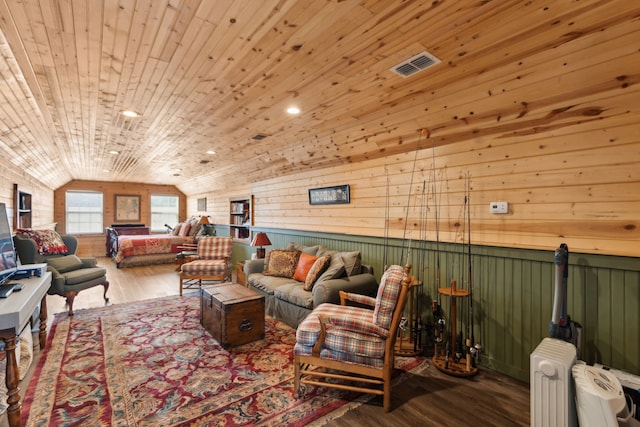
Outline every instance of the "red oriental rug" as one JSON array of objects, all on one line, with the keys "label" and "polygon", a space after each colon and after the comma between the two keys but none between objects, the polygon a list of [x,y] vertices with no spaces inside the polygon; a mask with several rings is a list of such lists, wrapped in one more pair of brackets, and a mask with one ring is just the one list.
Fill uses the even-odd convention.
[{"label": "red oriental rug", "polygon": [[[362,402],[368,399],[348,392],[323,388],[308,388],[302,400],[294,397],[292,351],[295,341],[295,330],[282,323],[267,317],[265,339],[226,351],[199,324],[199,293],[181,297],[177,296],[79,311],[70,319],[66,313],[56,315],[48,339],[47,348],[40,358],[25,397],[22,414],[22,425],[53,426],[87,425],[98,426],[173,426],[305,425],[355,401]],[[400,372],[420,367],[425,360],[413,358],[396,358]]]}]

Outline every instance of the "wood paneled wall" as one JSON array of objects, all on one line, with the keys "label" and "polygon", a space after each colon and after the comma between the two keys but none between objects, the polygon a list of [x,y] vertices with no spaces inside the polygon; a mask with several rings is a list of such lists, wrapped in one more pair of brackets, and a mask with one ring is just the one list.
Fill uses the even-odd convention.
[{"label": "wood paneled wall", "polygon": [[15,214],[15,205],[13,184],[18,184],[19,190],[32,194],[32,224],[34,228],[47,228],[51,227],[54,220],[54,205],[53,190],[39,182],[25,172],[7,163],[0,165],[0,202],[6,203],[7,209],[7,213],[9,217],[10,227],[13,227],[13,217]]},{"label": "wood paneled wall", "polygon": [[[464,217],[465,174],[470,176],[470,212],[473,243],[481,245],[550,250],[565,241],[573,252],[640,257],[640,149],[639,114],[628,114],[604,120],[589,120],[570,126],[544,130],[529,134],[508,133],[500,137],[480,137],[452,145],[433,147],[434,142],[417,131],[413,142],[422,147],[419,151],[263,181],[256,183],[248,190],[244,188],[238,194],[254,193],[255,226],[378,236],[452,242],[459,241]],[[349,183],[351,191],[351,203],[346,205],[309,206],[307,189]],[[214,222],[229,223],[225,213],[231,190],[206,194]],[[489,204],[494,201],[509,202],[509,212],[505,215],[489,213]]]},{"label": "wood paneled wall", "polygon": [[[57,231],[65,234],[65,195],[68,190],[98,191],[103,193],[104,213],[103,227],[116,223],[138,223],[150,225],[150,195],[178,195],[180,199],[180,219],[186,219],[187,212],[186,196],[173,185],[163,185],[93,181],[78,181],[70,182],[54,191],[55,212],[54,218],[58,224]],[[115,195],[140,195],[141,221],[116,221],[114,205],[115,201]],[[79,243],[78,254],[85,256],[105,256],[105,238],[104,233],[99,235],[78,235]]]}]

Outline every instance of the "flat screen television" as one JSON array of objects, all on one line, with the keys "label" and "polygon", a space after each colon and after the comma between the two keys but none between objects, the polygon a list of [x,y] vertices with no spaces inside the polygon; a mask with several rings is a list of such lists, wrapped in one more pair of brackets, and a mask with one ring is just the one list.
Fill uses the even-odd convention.
[{"label": "flat screen television", "polygon": [[17,270],[17,257],[14,246],[5,203],[0,203],[0,286],[6,282],[14,275]]}]

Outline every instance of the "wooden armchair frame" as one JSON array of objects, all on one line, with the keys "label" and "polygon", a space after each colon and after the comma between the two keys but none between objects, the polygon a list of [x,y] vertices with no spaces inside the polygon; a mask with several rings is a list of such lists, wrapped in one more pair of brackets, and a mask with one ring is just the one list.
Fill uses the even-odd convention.
[{"label": "wooden armchair frame", "polygon": [[[383,406],[385,411],[389,411],[391,407],[391,380],[395,358],[395,345],[398,327],[402,318],[409,290],[414,278],[409,273],[411,266],[407,265],[399,294],[394,311],[385,345],[383,364],[382,368],[329,359],[322,359],[320,355],[326,336],[326,330],[329,319],[324,316],[318,316],[320,323],[320,335],[313,348],[311,355],[294,355],[294,388],[296,396],[300,396],[300,388],[302,384],[312,385],[365,393],[383,396]],[[345,306],[350,297],[346,292],[340,291],[341,305]],[[341,382],[326,382],[330,379],[343,381]],[[347,382],[359,383],[361,385],[352,385]],[[356,302],[363,303],[359,297]],[[319,370],[313,369],[317,367],[325,369]]]},{"label": "wooden armchair frame", "polygon": [[228,237],[207,236],[200,239],[198,243],[197,250],[198,254],[187,262],[181,265],[179,276],[180,283],[179,294],[183,295],[183,289],[194,287],[200,288],[203,280],[210,281],[231,281],[232,275],[231,255],[232,245],[232,239]]}]

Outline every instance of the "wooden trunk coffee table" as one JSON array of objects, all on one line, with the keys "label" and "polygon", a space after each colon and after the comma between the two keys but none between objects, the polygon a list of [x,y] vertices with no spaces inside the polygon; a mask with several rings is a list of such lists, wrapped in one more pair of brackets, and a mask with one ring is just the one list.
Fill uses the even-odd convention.
[{"label": "wooden trunk coffee table", "polygon": [[248,288],[236,283],[226,282],[210,286],[202,287],[200,321],[203,327],[226,349],[263,339],[265,335],[265,300],[264,296]]}]

